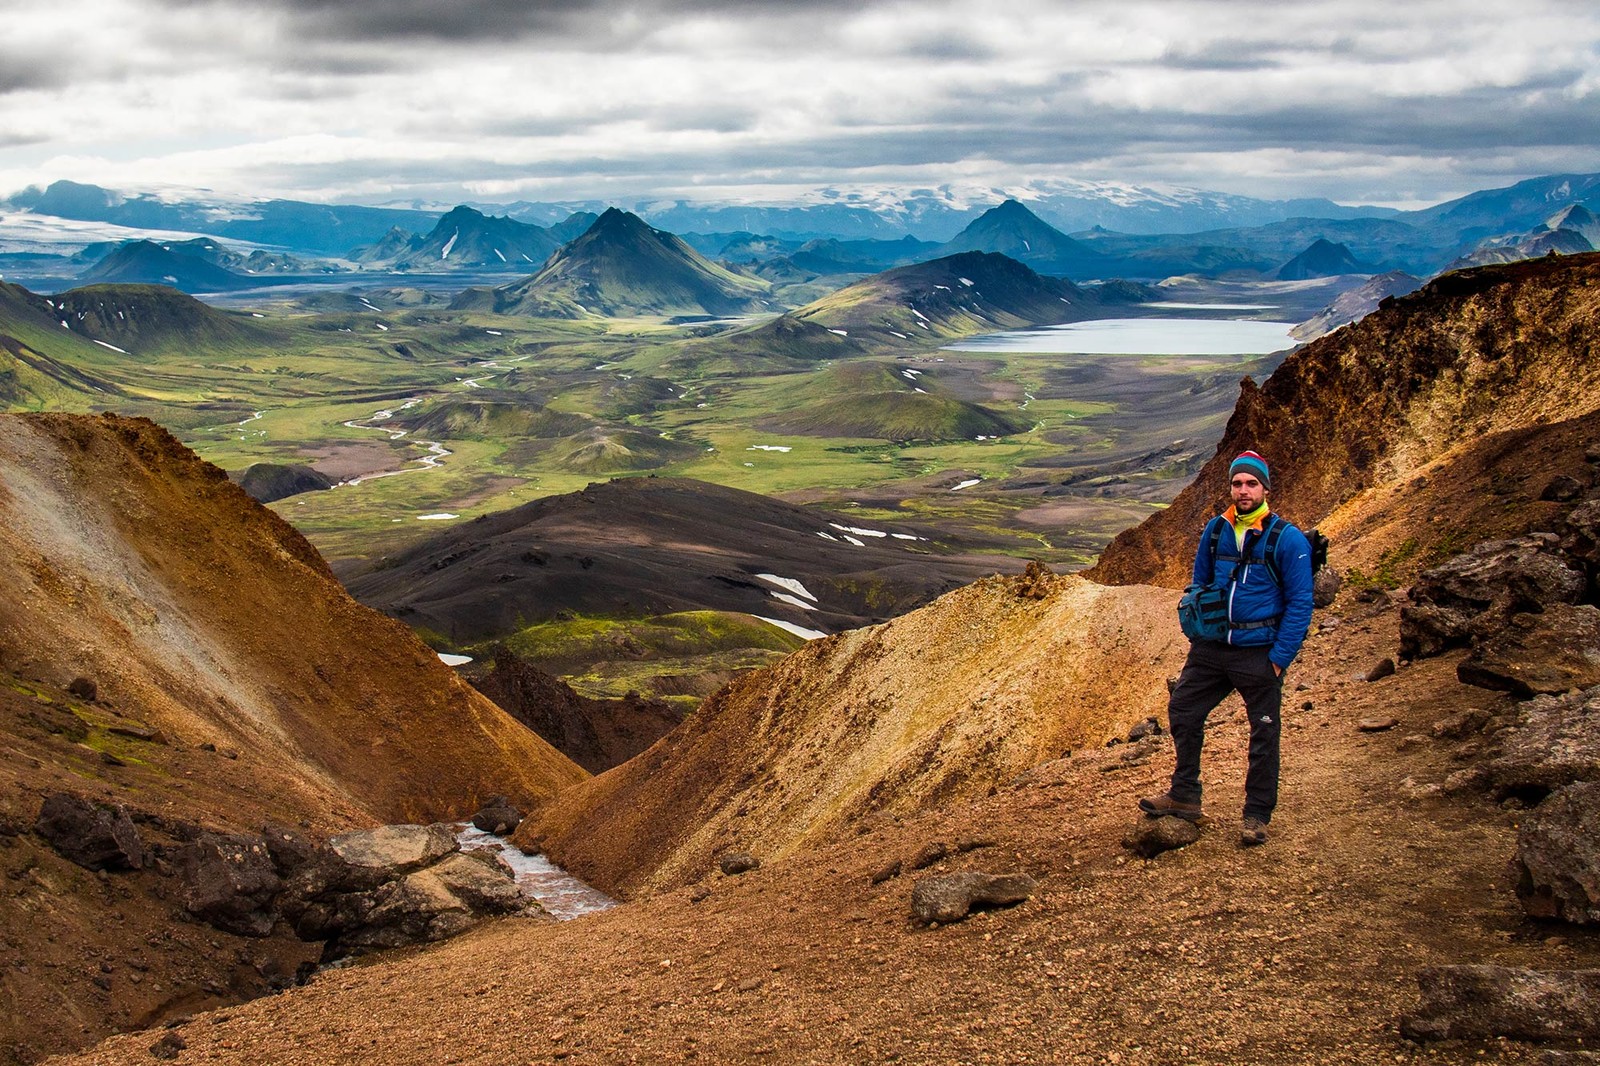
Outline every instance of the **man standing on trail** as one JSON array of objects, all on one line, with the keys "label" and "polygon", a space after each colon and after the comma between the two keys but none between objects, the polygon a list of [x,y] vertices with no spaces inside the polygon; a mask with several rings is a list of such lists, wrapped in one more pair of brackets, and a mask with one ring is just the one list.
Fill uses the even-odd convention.
[{"label": "man standing on trail", "polygon": [[1313,571],[1308,538],[1292,524],[1269,512],[1270,473],[1265,458],[1250,450],[1234,458],[1229,470],[1231,506],[1205,526],[1195,558],[1191,589],[1215,604],[1213,626],[1198,636],[1189,629],[1192,647],[1169,700],[1168,719],[1177,754],[1169,792],[1139,800],[1139,807],[1152,818],[1170,814],[1193,821],[1202,817],[1200,767],[1205,724],[1209,713],[1232,691],[1240,692],[1251,728],[1240,843],[1246,846],[1263,844],[1277,799],[1280,760],[1281,700],[1284,674],[1299,652],[1309,627],[1313,606]]}]

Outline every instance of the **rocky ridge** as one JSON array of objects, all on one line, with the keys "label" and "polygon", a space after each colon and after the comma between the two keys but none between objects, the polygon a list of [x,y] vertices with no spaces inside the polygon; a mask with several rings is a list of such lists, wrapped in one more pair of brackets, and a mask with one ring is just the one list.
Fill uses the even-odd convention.
[{"label": "rocky ridge", "polygon": [[[1410,539],[1416,543],[1395,578],[1408,578],[1432,552],[1531,528],[1543,518],[1538,508],[1506,508],[1500,482],[1485,476],[1488,493],[1432,495],[1439,521],[1410,509],[1414,496],[1461,465],[1473,481],[1492,467],[1513,481],[1562,461],[1546,455],[1539,438],[1600,408],[1600,365],[1589,357],[1600,336],[1600,254],[1538,260],[1441,276],[1409,296],[1385,302],[1373,315],[1300,348],[1260,387],[1247,378],[1215,456],[1167,509],[1114,539],[1088,577],[1112,584],[1150,582],[1177,588],[1187,583],[1193,548],[1189,533],[1222,507],[1227,463],[1247,447],[1268,456],[1274,476],[1273,508],[1308,529],[1350,503],[1342,518],[1327,528],[1340,546],[1361,540],[1372,559]],[[1369,536],[1372,527],[1389,523],[1395,507],[1404,512],[1394,535]],[[1335,563],[1347,566],[1357,559],[1339,555]]]}]

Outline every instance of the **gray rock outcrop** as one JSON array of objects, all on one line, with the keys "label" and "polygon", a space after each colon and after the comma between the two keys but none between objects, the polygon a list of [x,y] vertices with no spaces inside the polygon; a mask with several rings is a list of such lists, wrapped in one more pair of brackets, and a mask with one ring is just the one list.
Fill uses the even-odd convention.
[{"label": "gray rock outcrop", "polygon": [[461,853],[450,825],[385,826],[336,836],[322,846],[286,830],[269,828],[263,836],[203,834],[182,847],[178,866],[184,905],[197,918],[232,933],[265,938],[282,921],[303,941],[323,941],[325,959],[438,940],[458,934],[485,917],[515,913],[533,907],[519,889],[509,867],[489,851]]},{"label": "gray rock outcrop", "polygon": [[1500,797],[1512,795],[1538,799],[1559,788],[1578,781],[1600,780],[1600,686],[1560,696],[1539,696],[1523,704],[1518,728],[1505,731],[1500,754],[1487,763],[1490,788]]},{"label": "gray rock outcrop", "polygon": [[1546,607],[1542,613],[1517,613],[1501,628],[1484,636],[1474,647],[1471,655],[1460,663],[1456,672],[1463,683],[1507,692],[1525,698],[1540,694],[1551,694],[1600,685],[1600,607],[1559,603]]},{"label": "gray rock outcrop", "polygon": [[1537,533],[1514,539],[1486,542],[1420,575],[1409,591],[1410,604],[1402,609],[1400,630],[1401,654],[1407,658],[1427,657],[1476,641],[1503,627],[1514,613],[1537,613],[1554,604],[1577,604],[1588,589],[1588,576],[1561,551],[1561,539],[1553,534]]},{"label": "gray rock outcrop", "polygon": [[458,850],[458,845],[451,827],[444,824],[426,825],[390,825],[338,835],[329,839],[329,847],[340,860],[352,867],[385,871],[396,874],[427,866]]},{"label": "gray rock outcrop", "polygon": [[1518,875],[1517,894],[1529,916],[1587,925],[1600,924],[1600,840],[1594,829],[1600,822],[1600,782],[1587,782],[1568,786],[1552,794],[1526,818],[1520,828],[1513,866]]},{"label": "gray rock outcrop", "polygon": [[1417,974],[1423,1000],[1416,1012],[1401,1019],[1401,1033],[1413,1040],[1479,1039],[1503,1036],[1527,1040],[1589,1040],[1600,1036],[1600,970],[1538,971],[1483,965],[1426,967]]}]

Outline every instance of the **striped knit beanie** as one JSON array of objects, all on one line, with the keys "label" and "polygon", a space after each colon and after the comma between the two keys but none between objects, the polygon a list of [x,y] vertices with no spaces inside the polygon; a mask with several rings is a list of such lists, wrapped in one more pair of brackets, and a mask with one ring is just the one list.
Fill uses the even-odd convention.
[{"label": "striped knit beanie", "polygon": [[1267,461],[1256,452],[1247,450],[1239,454],[1232,462],[1229,469],[1229,478],[1242,471],[1254,475],[1261,483],[1263,487],[1270,490],[1270,476]]}]

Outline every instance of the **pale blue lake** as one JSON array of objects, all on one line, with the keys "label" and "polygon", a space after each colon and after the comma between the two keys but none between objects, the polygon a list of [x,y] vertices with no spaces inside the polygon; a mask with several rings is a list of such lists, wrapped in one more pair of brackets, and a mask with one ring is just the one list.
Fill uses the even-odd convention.
[{"label": "pale blue lake", "polygon": [[1154,317],[1122,319],[1101,319],[1033,329],[987,334],[946,346],[941,350],[971,352],[1106,354],[1111,355],[1263,355],[1291,348],[1296,343],[1289,333],[1295,323],[1270,321]]}]

